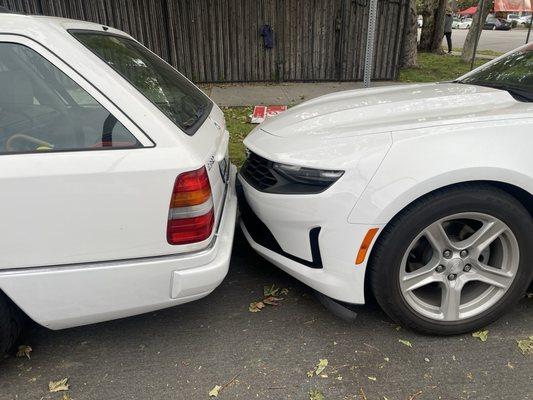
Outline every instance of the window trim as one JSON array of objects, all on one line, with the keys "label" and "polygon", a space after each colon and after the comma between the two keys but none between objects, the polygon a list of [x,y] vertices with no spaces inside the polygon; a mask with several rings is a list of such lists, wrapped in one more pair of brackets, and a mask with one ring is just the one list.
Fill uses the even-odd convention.
[{"label": "window trim", "polygon": [[137,41],[133,38],[128,36],[119,34],[112,32],[105,32],[88,29],[67,29],[68,33],[87,50],[94,55],[119,76],[131,85],[131,87],[139,93],[155,107],[160,111],[162,115],[166,118],[175,126],[189,136],[193,136],[204,123],[211,113],[215,103],[200,89],[198,88],[199,92],[207,99],[208,103],[203,116],[195,122],[195,124],[186,129],[180,126],[163,112],[163,110],[135,86],[132,81],[122,74],[116,69],[111,66],[105,59],[88,47],[75,36],[75,33],[88,33],[96,35],[110,36],[135,42],[139,44],[162,61],[167,64],[185,79],[196,87],[198,87],[195,84],[173,66],[141,43]]},{"label": "window trim", "polygon": [[[97,93],[97,97],[88,92],[99,104],[125,126],[128,131],[138,142],[140,146],[130,147],[103,147],[93,148],[28,151],[0,153],[0,157],[18,155],[30,154],[32,155],[77,152],[114,151],[134,150],[143,149],[151,149],[157,147],[156,142],[131,118],[112,100],[61,57],[46,46],[32,38],[26,35],[8,32],[4,32],[0,30],[0,43],[9,43],[26,47],[33,51],[50,63],[80,86],[83,90],[87,91],[83,84],[90,87]],[[116,109],[113,111],[109,110],[109,106],[102,103],[101,99]],[[126,121],[134,127],[134,132],[123,123]],[[49,55],[58,60],[51,59]]]}]

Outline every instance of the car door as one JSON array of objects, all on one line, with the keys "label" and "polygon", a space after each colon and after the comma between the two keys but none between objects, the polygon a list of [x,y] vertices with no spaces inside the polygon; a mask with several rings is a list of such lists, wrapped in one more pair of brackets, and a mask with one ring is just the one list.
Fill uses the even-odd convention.
[{"label": "car door", "polygon": [[177,174],[175,160],[171,169],[165,161],[171,157],[154,156],[154,143],[113,103],[54,54],[29,38],[2,34],[0,39],[0,191],[2,198],[0,209],[0,269],[61,265],[142,257],[170,252],[166,232],[170,194]]}]

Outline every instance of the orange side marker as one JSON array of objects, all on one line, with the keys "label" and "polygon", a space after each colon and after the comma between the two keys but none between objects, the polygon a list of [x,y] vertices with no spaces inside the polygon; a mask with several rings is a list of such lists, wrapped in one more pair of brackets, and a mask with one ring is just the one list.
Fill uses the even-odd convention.
[{"label": "orange side marker", "polygon": [[371,228],[373,229],[369,229],[364,238],[362,242],[355,261],[355,264],[358,265],[362,264],[365,260],[367,252],[375,236],[379,229],[380,228]]}]

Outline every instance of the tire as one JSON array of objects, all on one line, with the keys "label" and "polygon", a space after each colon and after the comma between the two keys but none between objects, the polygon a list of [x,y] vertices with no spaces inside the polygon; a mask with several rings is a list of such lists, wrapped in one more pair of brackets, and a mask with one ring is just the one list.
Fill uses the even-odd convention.
[{"label": "tire", "polygon": [[0,354],[3,354],[11,350],[16,344],[22,330],[24,320],[24,316],[20,310],[2,293],[0,291]]},{"label": "tire", "polygon": [[[511,308],[525,293],[533,277],[531,262],[533,258],[533,223],[531,215],[514,197],[490,184],[470,184],[450,187],[429,194],[413,203],[397,215],[385,228],[373,249],[369,265],[369,277],[371,290],[382,308],[393,320],[407,328],[426,334],[439,335],[451,335],[469,332],[482,328],[496,320]],[[481,236],[482,229],[494,229],[486,234],[502,232],[493,242],[489,242],[488,236]],[[464,253],[456,245],[462,239],[461,246],[467,243],[475,244]],[[444,232],[442,247],[432,232]],[[434,249],[446,248],[446,244],[451,245],[454,252],[438,251]],[[494,278],[495,285],[486,283],[488,278]]]}]

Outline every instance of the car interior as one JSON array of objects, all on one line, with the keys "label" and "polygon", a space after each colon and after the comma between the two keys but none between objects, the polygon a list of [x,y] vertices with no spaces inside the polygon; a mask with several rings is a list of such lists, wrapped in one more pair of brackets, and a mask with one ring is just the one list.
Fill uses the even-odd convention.
[{"label": "car interior", "polygon": [[43,151],[81,150],[136,147],[141,145],[136,138],[110,113],[82,88],[52,64],[34,51],[22,45],[11,43],[0,43],[0,85],[3,89],[0,93],[0,154]]}]

